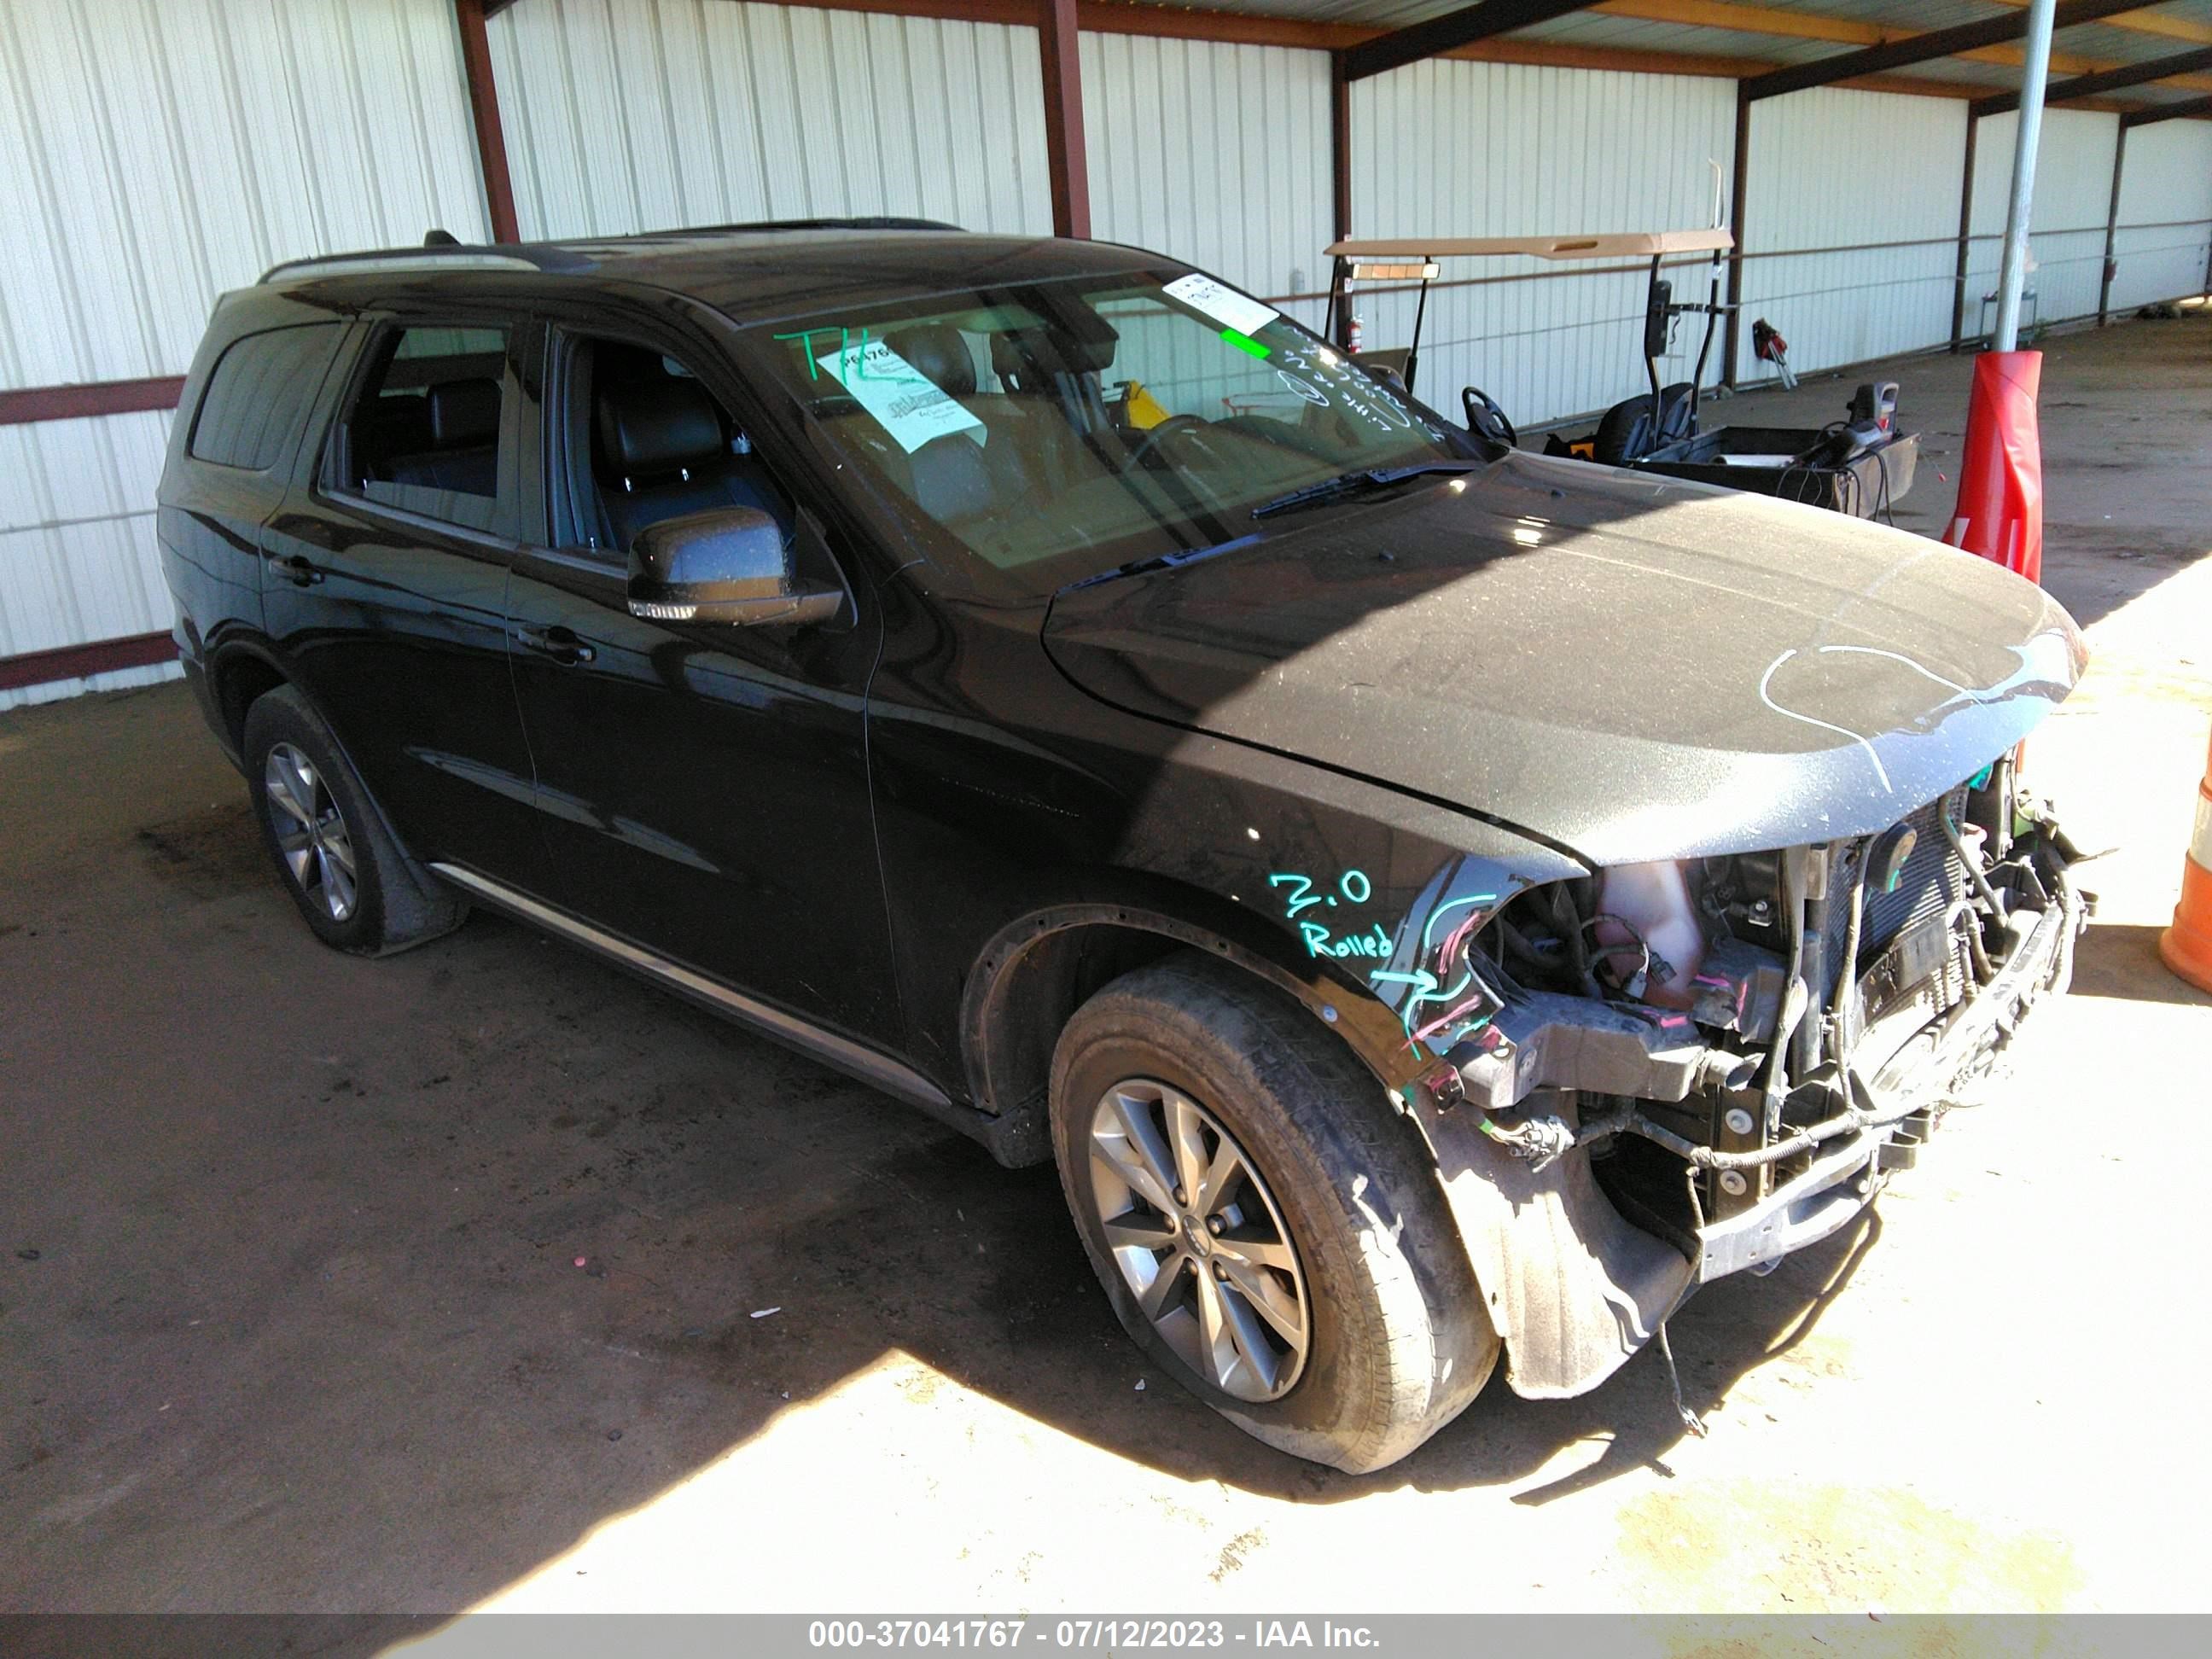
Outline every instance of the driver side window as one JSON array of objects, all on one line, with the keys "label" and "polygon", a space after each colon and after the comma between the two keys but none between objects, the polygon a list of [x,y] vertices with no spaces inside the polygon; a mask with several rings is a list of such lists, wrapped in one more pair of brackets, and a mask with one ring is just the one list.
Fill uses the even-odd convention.
[{"label": "driver side window", "polygon": [[613,336],[555,335],[558,392],[549,415],[552,443],[562,463],[553,470],[549,527],[556,544],[611,567],[626,568],[631,549],[643,532],[667,520],[718,510],[749,509],[765,514],[779,529],[793,572],[805,582],[842,589],[852,591],[818,525],[786,489],[734,414],[686,363],[648,344]]},{"label": "driver side window", "polygon": [[565,452],[562,539],[620,561],[645,529],[669,519],[720,508],[755,508],[775,520],[789,543],[796,525],[796,509],[734,418],[687,365],[653,348],[610,337],[584,337],[567,340],[559,435]]}]

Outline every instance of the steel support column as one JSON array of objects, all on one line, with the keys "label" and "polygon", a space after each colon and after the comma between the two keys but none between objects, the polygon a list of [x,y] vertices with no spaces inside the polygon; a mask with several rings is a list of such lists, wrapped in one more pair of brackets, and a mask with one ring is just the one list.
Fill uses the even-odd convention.
[{"label": "steel support column", "polygon": [[2116,272],[2116,228],[2121,196],[2128,129],[2121,125],[2116,134],[2116,144],[2106,223],[2096,325],[2100,328],[2106,325],[2110,306],[2110,295]]},{"label": "steel support column", "polygon": [[1979,121],[1969,110],[1965,144],[1954,297],[1949,350],[1955,354],[1963,346],[1965,311],[1971,253],[1972,225]]},{"label": "steel support column", "polygon": [[1733,388],[1739,383],[1746,219],[1752,100],[1746,94],[1744,83],[1738,82],[1729,225],[1734,243],[1729,257],[1722,381]]},{"label": "steel support column", "polygon": [[492,238],[495,242],[513,243],[520,240],[486,27],[485,0],[454,0],[465,78],[479,155],[480,169]]},{"label": "steel support column", "polygon": [[[1330,136],[1331,139],[1333,216],[1338,241],[1352,236],[1352,208],[1350,79],[1342,52],[1331,53]],[[1349,346],[1350,300],[1345,290],[1349,265],[1341,258],[1332,263],[1329,296],[1323,331],[1340,349]]]},{"label": "steel support column", "polygon": [[1091,227],[1076,0],[1036,0],[1042,73],[1047,151],[1054,234],[1060,237],[1089,238]]},{"label": "steel support column", "polygon": [[2018,322],[2032,219],[2033,190],[2056,4],[2054,0],[2032,0],[2025,45],[2025,71],[2021,92],[2004,248],[1999,278],[1997,307],[1989,347],[1994,351],[2008,352],[2017,349]]}]

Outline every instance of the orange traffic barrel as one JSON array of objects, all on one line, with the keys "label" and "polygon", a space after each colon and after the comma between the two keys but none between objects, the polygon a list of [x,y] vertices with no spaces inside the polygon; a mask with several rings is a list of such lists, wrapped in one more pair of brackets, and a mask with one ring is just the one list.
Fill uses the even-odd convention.
[{"label": "orange traffic barrel", "polygon": [[2206,775],[2199,785],[2192,837],[2184,863],[2181,891],[2172,927],[2160,934],[2160,949],[2164,962],[2176,975],[2201,989],[2212,993],[2212,757],[2208,757]]}]

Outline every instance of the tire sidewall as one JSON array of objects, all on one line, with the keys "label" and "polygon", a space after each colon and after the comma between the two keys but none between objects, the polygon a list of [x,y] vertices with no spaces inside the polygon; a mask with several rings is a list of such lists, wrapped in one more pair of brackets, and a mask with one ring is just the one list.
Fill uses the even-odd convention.
[{"label": "tire sidewall", "polygon": [[[281,687],[254,702],[244,724],[242,747],[248,769],[248,785],[255,816],[279,879],[311,930],[327,945],[365,955],[379,951],[384,941],[385,881],[371,806],[355,774],[332,736],[295,690]],[[341,922],[304,891],[289,871],[282,850],[277,823],[264,780],[269,751],[280,743],[288,743],[306,755],[322,778],[343,819],[356,861],[356,899],[352,915]]]},{"label": "tire sidewall", "polygon": [[[1330,1178],[1304,1126],[1254,1108],[1254,1083],[1212,1042],[1187,1040],[1206,1030],[1195,1019],[1182,1041],[1162,1041],[1127,1028],[1133,1022],[1110,1018],[1104,1029],[1083,1033],[1067,1053],[1053,1103],[1054,1135],[1063,1185],[1086,1251],[1124,1328],[1153,1360],[1214,1409],[1274,1444],[1307,1436],[1333,1436],[1346,1421],[1367,1416],[1382,1389],[1380,1352],[1389,1340],[1385,1312],[1353,1254],[1362,1231],[1383,1231],[1377,1215],[1362,1212],[1359,1200]],[[1309,1306],[1310,1350],[1300,1377],[1282,1398],[1263,1403],[1238,1400],[1197,1374],[1152,1326],[1107,1248],[1092,1192],[1089,1139],[1092,1113],[1109,1086],[1138,1077],[1180,1089],[1214,1116],[1255,1163],[1283,1218],[1299,1261]]]}]

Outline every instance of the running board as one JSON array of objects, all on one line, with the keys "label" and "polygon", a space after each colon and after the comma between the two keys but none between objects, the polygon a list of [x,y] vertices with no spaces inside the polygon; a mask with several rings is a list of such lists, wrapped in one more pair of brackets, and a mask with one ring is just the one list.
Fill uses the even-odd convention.
[{"label": "running board", "polygon": [[585,947],[614,963],[921,1109],[990,1146],[996,1121],[953,1100],[921,1073],[887,1055],[750,997],[463,867],[434,861],[428,869],[476,900]]}]

